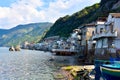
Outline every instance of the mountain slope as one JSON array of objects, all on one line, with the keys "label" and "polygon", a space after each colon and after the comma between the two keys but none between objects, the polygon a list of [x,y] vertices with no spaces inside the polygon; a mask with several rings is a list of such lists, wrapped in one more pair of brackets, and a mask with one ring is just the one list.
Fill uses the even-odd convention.
[{"label": "mountain slope", "polygon": [[46,31],[47,30],[52,26],[52,23],[51,23],[45,22],[47,23],[35,23],[23,25],[19,25],[11,29],[7,30],[0,30],[1,31],[3,32],[0,32],[1,36],[0,34],[0,46],[7,46],[20,44],[24,42],[25,41],[34,42],[38,42],[43,36],[43,35]]},{"label": "mountain slope", "polygon": [[7,30],[5,29],[0,29],[0,36],[1,36],[6,33],[7,33]]},{"label": "mountain slope", "polygon": [[46,37],[54,36],[59,35],[59,36],[68,37],[69,35],[73,30],[74,29],[80,26],[81,25],[92,22],[96,21],[98,17],[103,17],[101,16],[105,17],[109,15],[108,14],[111,12],[120,12],[120,7],[119,3],[120,5],[120,0],[101,0],[101,2],[85,8],[82,10],[78,12],[77,12],[70,16],[69,15],[59,18],[50,29],[45,36]]}]

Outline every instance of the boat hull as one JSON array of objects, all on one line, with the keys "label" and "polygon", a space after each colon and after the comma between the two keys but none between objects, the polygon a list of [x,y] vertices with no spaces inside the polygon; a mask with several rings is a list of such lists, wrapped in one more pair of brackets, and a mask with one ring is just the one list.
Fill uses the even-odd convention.
[{"label": "boat hull", "polygon": [[112,67],[105,66],[101,66],[100,68],[103,76],[106,80],[120,80],[120,68]]}]

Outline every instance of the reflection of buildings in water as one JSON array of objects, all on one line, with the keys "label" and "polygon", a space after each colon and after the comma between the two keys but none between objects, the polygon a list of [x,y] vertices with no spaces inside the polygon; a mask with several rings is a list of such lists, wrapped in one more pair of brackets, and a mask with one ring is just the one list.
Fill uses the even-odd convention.
[{"label": "reflection of buildings in water", "polygon": [[75,65],[77,61],[76,62],[75,56],[57,56],[53,55],[52,58],[53,59],[55,59],[53,60],[59,64],[71,65]]}]

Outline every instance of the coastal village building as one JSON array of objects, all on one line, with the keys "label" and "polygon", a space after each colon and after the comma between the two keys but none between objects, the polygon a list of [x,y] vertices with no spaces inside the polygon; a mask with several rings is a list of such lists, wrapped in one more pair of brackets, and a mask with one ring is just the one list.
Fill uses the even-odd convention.
[{"label": "coastal village building", "polygon": [[[95,25],[96,27],[95,23],[91,23],[89,24],[85,24],[84,26],[80,27],[79,28],[81,32],[81,36],[80,49],[80,59],[79,57],[80,62],[83,62],[87,64],[92,64],[93,62],[94,57],[93,59],[94,55],[94,51],[93,48],[95,43],[92,39],[92,35],[95,30]],[[83,61],[82,59],[83,57]]]},{"label": "coastal village building", "polygon": [[34,49],[35,43],[33,42],[29,43],[31,42],[25,41],[21,46],[21,48],[26,49]]},{"label": "coastal village building", "polygon": [[71,46],[70,50],[71,49],[78,50],[79,48],[81,37],[80,35],[81,33],[80,29],[74,29],[73,32],[67,41],[68,42],[70,42]]},{"label": "coastal village building", "polygon": [[81,46],[85,46],[83,47],[87,50],[83,50],[86,51],[85,54],[89,53],[88,52],[88,50],[92,49],[94,41],[92,39],[92,35],[95,30],[95,25],[96,27],[95,23],[89,23],[91,24],[86,24],[82,27],[80,27],[81,33],[82,34],[81,37]]},{"label": "coastal village building", "polygon": [[107,21],[97,21],[97,25],[95,30],[95,34],[94,32],[92,39],[95,40],[96,40],[95,53],[95,58],[98,59],[102,59],[100,60],[106,59],[104,60],[108,59],[107,60],[111,58],[109,57],[116,57],[117,53],[119,53],[120,45],[119,46],[120,42],[120,13],[110,13],[107,19]]},{"label": "coastal village building", "polygon": [[27,41],[26,41],[22,44],[22,48],[25,49],[29,49],[29,47],[30,43]]},{"label": "coastal village building", "polygon": [[89,41],[91,40],[92,34],[92,33],[95,29],[95,23],[89,23],[91,24],[86,24],[82,27],[80,27],[81,33],[82,33],[81,40],[81,45],[86,45],[88,42]]},{"label": "coastal village building", "polygon": [[63,38],[62,40],[62,38],[56,41],[58,47],[57,48],[53,48],[52,51],[54,54],[54,55],[65,56],[72,56],[77,54],[79,50],[78,51],[79,47],[79,39],[80,41],[79,29],[76,29],[72,31],[74,32],[70,34],[72,35],[67,39]]},{"label": "coastal village building", "polygon": [[57,41],[61,38],[58,36],[51,36],[53,37],[49,37],[44,39],[42,47],[47,50],[51,50],[53,48],[57,48],[58,46],[57,45]]}]

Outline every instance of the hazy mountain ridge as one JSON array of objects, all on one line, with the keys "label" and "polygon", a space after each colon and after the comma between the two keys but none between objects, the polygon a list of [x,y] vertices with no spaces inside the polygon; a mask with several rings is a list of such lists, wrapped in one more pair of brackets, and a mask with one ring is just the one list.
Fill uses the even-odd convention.
[{"label": "hazy mountain ridge", "polygon": [[13,28],[7,30],[1,29],[0,30],[0,46],[9,46],[23,43],[25,41],[36,42],[40,40],[41,38],[42,36],[43,38],[44,31],[45,33],[47,29],[48,30],[52,25],[52,23],[44,22],[46,23],[34,23],[22,25],[19,25]]}]

